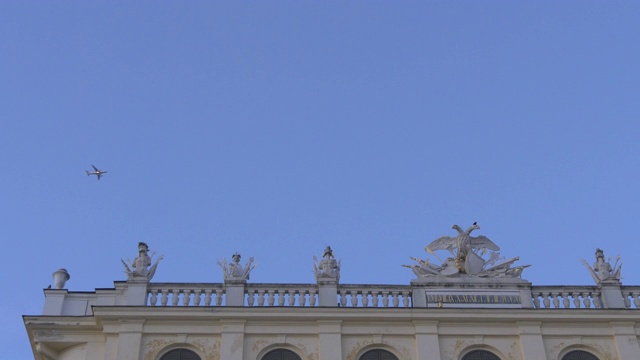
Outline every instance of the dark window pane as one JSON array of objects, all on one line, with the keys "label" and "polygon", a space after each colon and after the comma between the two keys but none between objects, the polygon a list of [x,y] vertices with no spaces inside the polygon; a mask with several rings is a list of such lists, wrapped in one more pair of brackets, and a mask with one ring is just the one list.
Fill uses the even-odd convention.
[{"label": "dark window pane", "polygon": [[263,360],[301,360],[301,359],[298,355],[293,352],[289,350],[283,349],[277,349],[272,351],[271,351],[265,355],[262,359]]},{"label": "dark window pane", "polygon": [[186,349],[175,349],[162,356],[161,360],[201,360],[199,356],[194,352],[190,350]]},{"label": "dark window pane", "polygon": [[463,356],[463,360],[500,360],[500,358],[494,354],[488,351],[482,350],[475,350]]},{"label": "dark window pane", "polygon": [[563,360],[599,360],[596,356],[592,354],[585,351],[577,350],[576,351],[572,351],[565,355],[562,359]]},{"label": "dark window pane", "polygon": [[361,356],[359,360],[399,360],[396,356],[389,352],[385,350],[379,349],[376,349],[368,351],[366,353]]}]

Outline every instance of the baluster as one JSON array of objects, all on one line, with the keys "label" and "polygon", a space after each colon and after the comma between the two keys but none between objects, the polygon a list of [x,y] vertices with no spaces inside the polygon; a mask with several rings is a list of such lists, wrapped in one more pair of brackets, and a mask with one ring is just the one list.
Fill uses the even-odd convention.
[{"label": "baluster", "polygon": [[563,294],[561,293],[560,295],[562,299],[562,303],[564,308],[569,308],[570,306],[570,301],[569,297],[571,294],[572,293],[568,292]]},{"label": "baluster", "polygon": [[373,291],[372,294],[372,306],[374,307],[378,307],[379,301],[379,297],[380,291]]},{"label": "baluster", "polygon": [[161,305],[163,306],[167,306],[168,300],[168,289],[163,289],[162,292]]},{"label": "baluster", "polygon": [[351,306],[353,307],[357,307],[358,303],[358,293],[357,291],[353,291],[352,293],[351,291]]},{"label": "baluster", "polygon": [[536,308],[540,308],[540,302],[539,298],[540,294],[538,293],[532,293],[532,301],[535,309]]},{"label": "baluster", "polygon": [[361,300],[362,304],[362,307],[369,307],[369,292],[365,290],[365,291],[362,292],[362,296]]},{"label": "baluster", "polygon": [[215,302],[216,306],[221,306],[223,298],[224,290],[219,290],[221,291],[216,290],[215,293],[216,299],[215,297]]},{"label": "baluster", "polygon": [[382,296],[383,307],[389,307],[389,297],[390,293],[386,292],[384,292],[383,291]]},{"label": "baluster", "polygon": [[581,293],[582,299],[582,306],[585,308],[592,308],[592,300],[590,296],[590,294],[587,290],[587,292],[583,292]]},{"label": "baluster", "polygon": [[640,309],[640,294],[636,293],[632,293],[634,300],[634,304],[636,309]]},{"label": "baluster", "polygon": [[391,293],[393,294],[393,306],[395,307],[399,307],[399,301],[398,294],[400,293],[396,292]]},{"label": "baluster", "polygon": [[297,291],[293,290],[295,291],[288,291],[288,306],[294,306],[295,304],[295,294]]},{"label": "baluster", "polygon": [[304,290],[303,294],[301,298],[301,302],[300,306],[308,306],[309,302],[310,293],[309,290]]},{"label": "baluster", "polygon": [[[263,296],[264,298],[263,302],[264,306],[273,306],[274,299],[274,295],[273,294],[275,290],[273,290],[265,289],[264,292]],[[269,303],[270,301],[271,303],[271,304]]]},{"label": "baluster", "polygon": [[403,300],[403,306],[405,307],[409,307],[410,305],[410,292],[408,291],[404,291],[406,292],[402,292]]},{"label": "baluster", "polygon": [[549,293],[541,293],[543,297],[543,303],[545,308],[550,308],[550,301],[549,297],[552,295]]},{"label": "baluster", "polygon": [[345,307],[347,303],[346,291],[342,290],[341,292],[340,290],[340,303],[341,307]]},{"label": "baluster", "polygon": [[211,305],[212,299],[212,289],[209,289],[205,290],[205,296],[204,303],[207,307]]},{"label": "baluster", "polygon": [[199,289],[201,290],[192,290],[193,296],[193,306],[200,306],[201,298],[201,297],[203,290]]},{"label": "baluster", "polygon": [[309,301],[309,306],[314,307],[315,307],[316,301],[316,292],[317,291],[313,290],[310,292]]},{"label": "baluster", "polygon": [[261,291],[257,291],[258,296],[257,297],[258,306],[263,307],[265,302],[265,293],[268,291],[266,290],[259,290]]},{"label": "baluster", "polygon": [[594,304],[596,308],[601,308],[600,297],[599,298],[599,293],[592,293],[592,299]]},{"label": "baluster", "polygon": [[171,291],[172,297],[171,305],[173,306],[177,306],[178,304],[181,291],[178,289],[174,289]]},{"label": "baluster", "polygon": [[560,306],[560,298],[559,300],[560,293],[556,292],[552,293],[553,304],[554,308],[559,308]]},{"label": "baluster", "polygon": [[287,293],[287,290],[285,290],[281,292],[278,292],[278,306],[284,306],[286,293]]},{"label": "baluster", "polygon": [[158,290],[156,289],[157,290],[152,290],[151,294],[150,303],[151,306],[156,306]]},{"label": "baluster", "polygon": [[625,297],[623,293],[625,308],[627,308],[627,309],[631,307],[631,305],[629,297],[632,294],[630,294],[626,296]]},{"label": "baluster", "polygon": [[268,306],[272,307],[273,305],[274,307],[275,297],[275,292],[278,290],[270,290],[272,291],[267,291],[268,295],[267,302]]},{"label": "baluster", "polygon": [[190,300],[191,290],[185,290],[183,291],[183,295],[182,302],[183,306],[188,306],[190,302]]},{"label": "baluster", "polygon": [[580,308],[580,296],[582,296],[582,293],[572,293],[573,300],[573,304],[576,309]]}]

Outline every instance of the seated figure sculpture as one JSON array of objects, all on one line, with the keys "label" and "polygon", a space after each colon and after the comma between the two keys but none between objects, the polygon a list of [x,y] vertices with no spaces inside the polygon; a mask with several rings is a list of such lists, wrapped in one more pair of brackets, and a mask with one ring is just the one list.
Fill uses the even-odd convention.
[{"label": "seated figure sculpture", "polygon": [[598,248],[595,253],[596,260],[591,267],[585,259],[580,259],[583,264],[589,271],[596,284],[609,283],[619,283],[621,278],[621,273],[622,263],[618,264],[621,256],[617,256],[615,264],[612,266],[609,259],[605,261],[605,258],[603,250]]},{"label": "seated figure sculpture", "polygon": [[141,279],[149,281],[153,278],[158,264],[163,259],[163,255],[159,256],[155,263],[152,264],[152,258],[155,252],[148,256],[149,247],[145,242],[138,242],[138,247],[139,255],[131,262],[128,258],[126,263],[122,258],[121,260],[125,268],[125,272],[129,280],[136,279]]},{"label": "seated figure sculpture", "polygon": [[254,258],[251,257],[244,268],[240,263],[241,255],[237,253],[232,255],[232,263],[227,264],[226,259],[217,262],[220,267],[222,268],[225,281],[245,281],[249,279],[250,272],[252,271],[255,266],[253,263]]},{"label": "seated figure sculpture", "polygon": [[333,252],[329,245],[325,250],[323,255],[323,259],[319,262],[315,256],[313,257],[314,263],[314,273],[317,281],[332,280],[339,281],[340,273],[340,261],[336,261],[334,257]]}]

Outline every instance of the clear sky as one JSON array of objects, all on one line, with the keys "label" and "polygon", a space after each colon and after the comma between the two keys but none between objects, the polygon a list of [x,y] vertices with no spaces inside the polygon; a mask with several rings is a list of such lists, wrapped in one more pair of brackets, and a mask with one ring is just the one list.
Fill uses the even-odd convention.
[{"label": "clear sky", "polygon": [[[136,257],[139,240],[165,256],[153,280],[160,282],[222,282],[222,272],[215,262],[238,252],[258,263],[249,282],[313,283],[312,261],[330,244],[342,264],[341,283],[409,284],[414,275],[401,264],[411,264],[410,256],[428,258],[424,246],[441,235],[454,235],[451,224],[467,227],[477,220],[483,234],[500,246],[503,257],[520,256],[519,265],[532,264],[522,276],[536,285],[593,285],[580,258],[593,262],[595,248],[602,247],[606,256],[623,256],[623,285],[640,285],[639,238],[634,225],[640,213],[640,3],[633,1],[350,1],[28,2],[0,1],[0,225],[3,245],[1,306],[3,354],[19,360],[32,357],[21,316],[41,314],[44,302],[42,289],[53,283],[52,272],[64,266],[70,272],[69,291],[84,291],[113,287],[113,281],[126,279],[120,259]],[[92,164],[109,171],[99,182],[84,173]]]}]

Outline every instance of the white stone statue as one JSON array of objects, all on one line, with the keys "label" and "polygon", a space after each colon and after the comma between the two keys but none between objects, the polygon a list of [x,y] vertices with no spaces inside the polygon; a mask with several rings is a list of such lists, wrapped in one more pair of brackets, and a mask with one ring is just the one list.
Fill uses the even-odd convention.
[{"label": "white stone statue", "polygon": [[[497,252],[500,248],[486,237],[481,235],[475,237],[470,235],[473,230],[481,228],[475,223],[465,231],[458,225],[451,226],[459,233],[456,237],[443,236],[433,241],[425,247],[425,251],[437,258],[443,263],[439,265],[432,264],[429,260],[411,258],[417,264],[403,266],[411,269],[419,277],[442,276],[464,276],[487,277],[520,277],[524,268],[531,265],[511,267],[512,264],[519,260],[519,256],[507,260]],[[435,254],[435,250],[446,250],[452,255],[444,261]],[[483,258],[488,250],[492,250],[488,259]]]},{"label": "white stone statue", "polygon": [[222,268],[224,277],[225,280],[236,281],[245,281],[249,279],[250,272],[256,267],[253,263],[254,258],[252,256],[247,263],[244,268],[240,264],[241,255],[237,253],[231,256],[233,263],[227,264],[226,259],[221,260],[223,261],[218,260],[217,264]]},{"label": "white stone statue", "polygon": [[610,258],[605,261],[604,253],[603,250],[598,248],[595,253],[596,260],[591,267],[585,259],[580,259],[583,264],[589,271],[596,284],[609,283],[620,283],[622,263],[618,264],[621,256],[617,256],[615,264],[611,266]]},{"label": "white stone statue", "polygon": [[153,278],[158,264],[163,258],[161,254],[152,266],[152,258],[155,254],[155,250],[151,255],[148,255],[149,248],[145,242],[139,242],[138,245],[139,254],[132,262],[127,257],[127,262],[121,259],[129,280],[136,279],[145,279],[149,281]]},{"label": "white stone statue", "polygon": [[340,276],[340,265],[341,261],[336,261],[334,257],[333,252],[330,246],[327,246],[324,252],[322,260],[318,262],[317,257],[313,255],[314,265],[314,273],[317,281],[328,281],[334,280],[338,283]]}]

